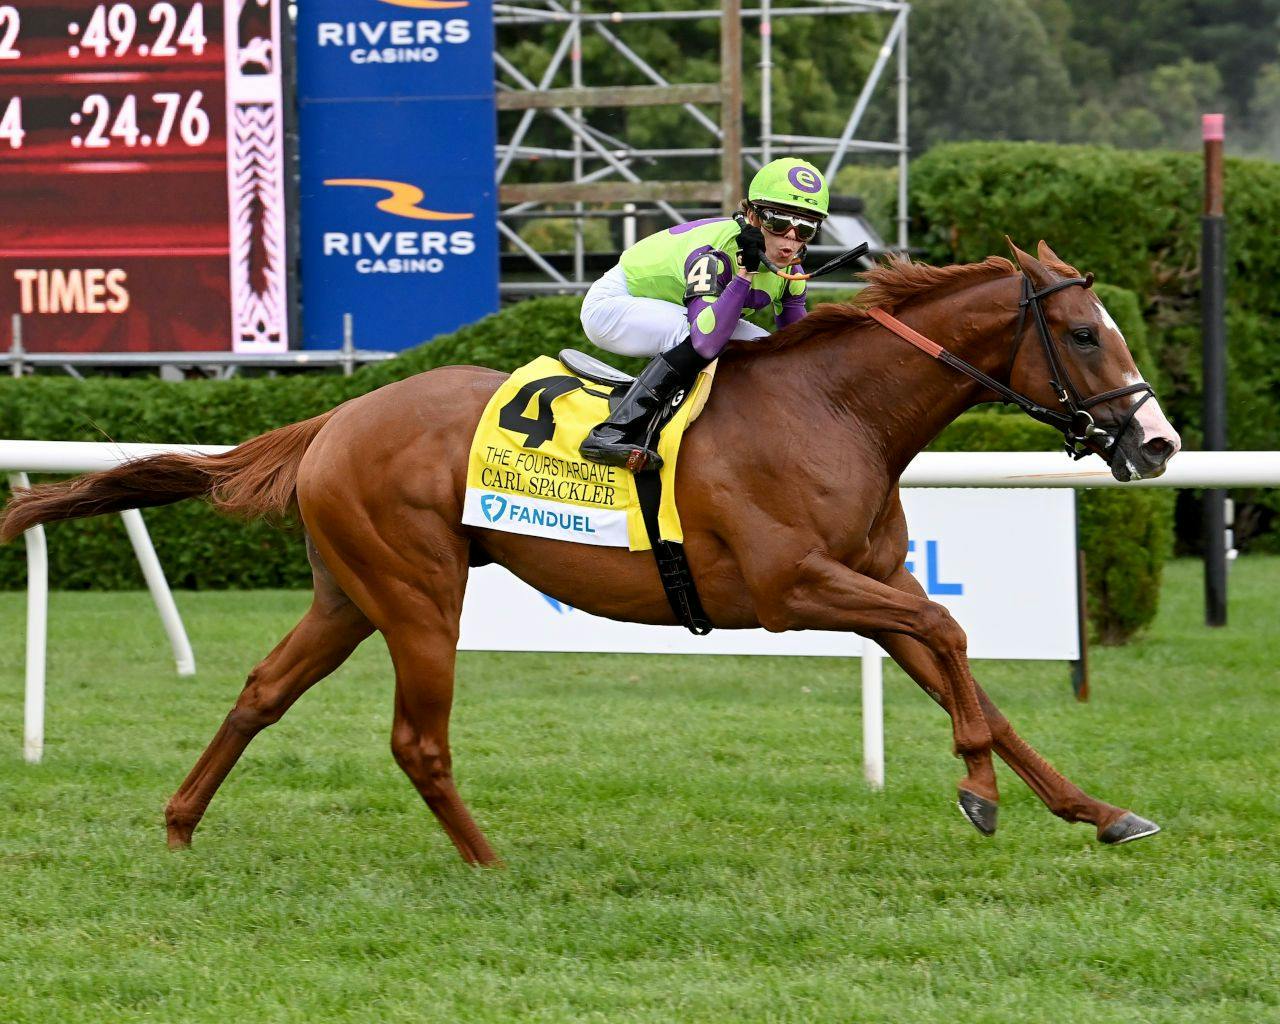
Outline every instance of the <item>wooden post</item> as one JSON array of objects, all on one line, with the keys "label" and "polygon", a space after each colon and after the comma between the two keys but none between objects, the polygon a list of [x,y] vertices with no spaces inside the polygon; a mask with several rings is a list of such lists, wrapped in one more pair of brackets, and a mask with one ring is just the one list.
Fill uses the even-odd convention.
[{"label": "wooden post", "polygon": [[727,215],[733,213],[744,194],[742,182],[742,25],[741,0],[723,0],[721,7],[721,116],[722,138],[722,210]]},{"label": "wooden post", "polygon": [[[1207,114],[1202,117],[1205,181],[1201,260],[1203,406],[1204,450],[1223,451],[1227,448],[1226,403],[1225,242],[1223,153],[1224,119],[1223,114]],[[1227,623],[1226,490],[1211,489],[1204,492],[1205,623],[1210,626],[1223,626]]]}]

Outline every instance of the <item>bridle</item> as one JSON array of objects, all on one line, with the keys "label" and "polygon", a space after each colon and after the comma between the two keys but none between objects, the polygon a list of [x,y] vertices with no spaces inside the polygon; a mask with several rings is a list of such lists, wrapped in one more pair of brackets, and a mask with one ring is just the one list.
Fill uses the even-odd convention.
[{"label": "bridle", "polygon": [[[1096,453],[1110,465],[1118,449],[1118,443],[1141,406],[1155,395],[1150,383],[1142,381],[1084,398],[1075,385],[1054,344],[1041,302],[1044,298],[1068,287],[1079,286],[1088,289],[1092,283],[1092,275],[1062,280],[1037,291],[1023,272],[1018,316],[1010,362],[1015,359],[1023,338],[1029,308],[1050,369],[1050,383],[1064,411],[1052,410],[992,378],[971,364],[948,351],[879,308],[867,309],[870,316],[897,336],[998,394],[1004,403],[1015,405],[1032,418],[1052,426],[1063,434],[1066,452],[1077,460]],[[1117,422],[1109,427],[1098,425],[1089,410],[1100,404],[1140,392],[1145,392]]]}]

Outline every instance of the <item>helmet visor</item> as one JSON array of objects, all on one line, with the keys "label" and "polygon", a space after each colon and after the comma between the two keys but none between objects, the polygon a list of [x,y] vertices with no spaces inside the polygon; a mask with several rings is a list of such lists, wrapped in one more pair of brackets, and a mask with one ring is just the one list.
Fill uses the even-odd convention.
[{"label": "helmet visor", "polygon": [[808,242],[815,237],[821,225],[821,220],[764,206],[756,206],[756,211],[764,230],[776,236],[785,236],[790,229],[795,229],[797,239],[801,242]]}]

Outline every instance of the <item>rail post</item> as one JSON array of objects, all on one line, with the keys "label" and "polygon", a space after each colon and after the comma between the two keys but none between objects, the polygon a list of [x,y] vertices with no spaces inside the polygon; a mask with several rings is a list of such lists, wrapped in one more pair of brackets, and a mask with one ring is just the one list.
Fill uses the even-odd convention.
[{"label": "rail post", "polygon": [[14,378],[22,378],[24,371],[22,357],[24,350],[22,332],[22,321],[21,314],[15,312],[11,319],[11,350],[13,357],[11,364],[11,373]]},{"label": "rail post", "polygon": [[885,768],[883,714],[883,668],[884,650],[870,638],[863,638],[861,665],[864,780],[872,790],[883,790],[885,782]]},{"label": "rail post", "polygon": [[351,377],[355,368],[353,324],[353,315],[349,312],[343,314],[343,337],[342,348],[343,358],[342,363],[344,376]]}]

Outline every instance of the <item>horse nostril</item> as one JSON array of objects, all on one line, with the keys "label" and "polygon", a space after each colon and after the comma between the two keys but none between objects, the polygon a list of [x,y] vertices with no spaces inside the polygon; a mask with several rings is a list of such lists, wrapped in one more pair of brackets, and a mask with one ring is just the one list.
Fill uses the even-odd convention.
[{"label": "horse nostril", "polygon": [[1158,436],[1145,442],[1141,447],[1144,454],[1150,458],[1157,461],[1167,459],[1172,453],[1174,445],[1166,438]]}]

